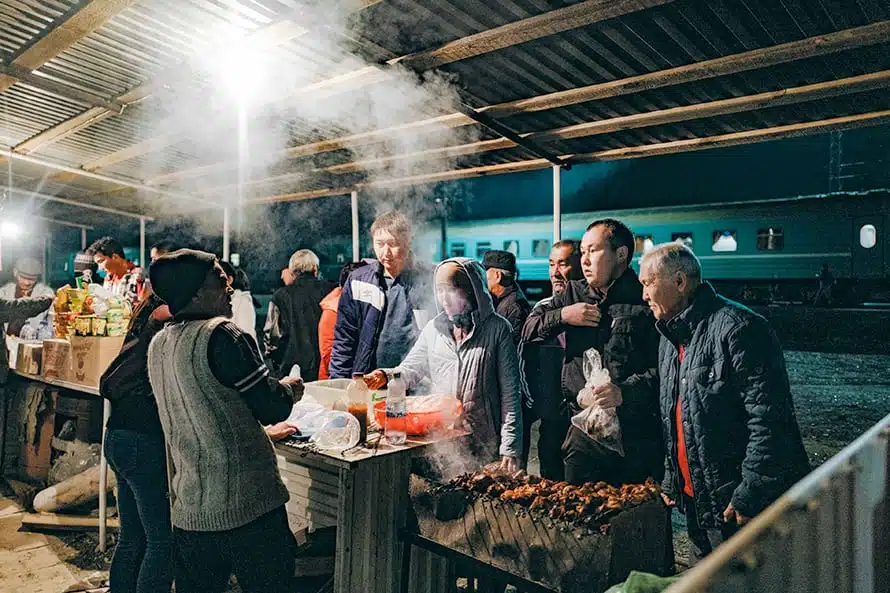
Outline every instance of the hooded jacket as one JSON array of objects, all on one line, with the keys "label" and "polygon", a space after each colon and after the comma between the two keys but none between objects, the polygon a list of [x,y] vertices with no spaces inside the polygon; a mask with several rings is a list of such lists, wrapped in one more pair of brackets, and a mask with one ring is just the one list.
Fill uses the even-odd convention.
[{"label": "hooded jacket", "polygon": [[517,350],[513,342],[512,329],[508,321],[495,313],[492,299],[485,282],[483,269],[479,263],[469,258],[450,258],[438,265],[452,262],[457,263],[466,271],[473,288],[477,309],[472,312],[473,328],[466,339],[458,346],[453,338],[449,318],[437,303],[438,315],[425,326],[413,347],[400,366],[387,372],[400,371],[408,387],[412,388],[425,379],[431,380],[431,393],[456,395],[463,405],[463,417],[465,424],[472,432],[477,449],[493,459],[498,451],[501,456],[519,457],[522,450],[522,394]]}]

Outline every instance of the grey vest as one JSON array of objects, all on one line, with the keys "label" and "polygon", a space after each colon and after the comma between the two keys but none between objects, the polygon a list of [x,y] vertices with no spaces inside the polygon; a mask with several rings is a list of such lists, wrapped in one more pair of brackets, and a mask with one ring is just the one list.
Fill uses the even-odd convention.
[{"label": "grey vest", "polygon": [[187,531],[224,531],[242,526],[287,502],[289,495],[281,480],[271,442],[237,390],[223,386],[213,375],[208,362],[208,347],[212,331],[226,319],[217,318],[212,320],[182,322],[169,325],[154,338],[148,352],[149,376],[157,402],[162,425],[173,462],[172,495],[174,499],[172,517],[173,525]]}]

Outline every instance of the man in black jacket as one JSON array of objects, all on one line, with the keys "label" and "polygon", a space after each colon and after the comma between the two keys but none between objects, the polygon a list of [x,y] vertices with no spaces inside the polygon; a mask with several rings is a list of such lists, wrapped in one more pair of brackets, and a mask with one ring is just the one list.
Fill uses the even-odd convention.
[{"label": "man in black jacket", "polygon": [[[562,482],[565,474],[561,448],[569,429],[569,414],[562,391],[561,374],[564,357],[565,338],[562,333],[547,342],[533,343],[520,342],[520,358],[528,391],[523,410],[523,448],[521,464],[524,469],[527,465],[530,451],[532,425],[540,419],[538,446],[541,477]],[[580,247],[577,241],[563,240],[554,244],[549,257],[549,275],[553,295],[562,294],[570,281],[582,279],[579,253]],[[537,307],[546,306],[553,298],[549,297],[538,302]]]},{"label": "man in black jacket", "polygon": [[604,447],[585,432],[572,425],[563,447],[566,479],[573,484],[601,480],[617,484],[643,481],[648,477],[660,479],[663,472],[663,447],[655,382],[658,338],[651,315],[642,299],[642,287],[630,265],[634,250],[634,238],[630,230],[618,220],[604,219],[592,222],[581,242],[581,263],[584,279],[569,283],[563,293],[555,295],[549,303],[534,309],[523,329],[523,339],[528,342],[541,342],[565,333],[565,359],[562,372],[563,395],[574,412],[580,411],[576,398],[586,383],[583,369],[584,353],[590,349],[598,350],[612,382],[593,390],[593,396],[599,407],[616,409],[621,428],[624,456]]},{"label": "man in black jacket", "polygon": [[661,416],[668,454],[663,487],[667,501],[686,512],[689,535],[701,557],[770,504],[810,470],[795,415],[783,354],[778,340],[765,319],[741,305],[718,295],[710,284],[702,281],[700,262],[688,247],[676,243],[658,246],[642,257],[640,277],[644,287],[644,297],[657,319],[656,327],[662,336],[659,351],[659,369]]},{"label": "man in black jacket", "polygon": [[270,303],[265,327],[266,351],[278,376],[287,376],[294,364],[300,364],[302,380],[308,382],[317,380],[320,362],[318,338],[318,324],[321,317],[321,300],[333,289],[334,284],[318,278],[319,260],[315,253],[307,249],[300,249],[292,255],[289,264],[289,269],[294,279],[291,283],[275,292]]},{"label": "man in black jacket", "polygon": [[487,284],[494,301],[496,313],[509,321],[512,328],[514,344],[518,344],[520,339],[523,325],[531,310],[531,305],[517,283],[517,271],[515,254],[507,251],[493,250],[485,253],[482,264],[486,271]]}]

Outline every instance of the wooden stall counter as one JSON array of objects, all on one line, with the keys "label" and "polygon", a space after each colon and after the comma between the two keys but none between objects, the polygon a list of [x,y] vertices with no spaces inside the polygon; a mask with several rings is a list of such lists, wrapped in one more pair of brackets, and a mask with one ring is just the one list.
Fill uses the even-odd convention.
[{"label": "wooden stall counter", "polygon": [[369,433],[368,445],[341,452],[320,450],[310,444],[290,441],[276,443],[275,448],[282,477],[291,495],[287,508],[292,529],[317,528],[335,525],[337,529],[334,576],[334,591],[338,593],[399,593],[401,589],[403,546],[399,538],[399,531],[405,524],[409,502],[408,489],[412,457],[425,454],[436,444],[465,438],[468,432],[450,430],[426,437],[409,437],[405,444],[396,446],[387,444],[379,433]]}]

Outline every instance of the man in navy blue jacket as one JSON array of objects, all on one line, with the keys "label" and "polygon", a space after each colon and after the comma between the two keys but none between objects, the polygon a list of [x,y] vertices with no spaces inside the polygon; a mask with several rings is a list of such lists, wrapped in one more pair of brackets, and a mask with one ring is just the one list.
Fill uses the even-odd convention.
[{"label": "man in navy blue jacket", "polygon": [[377,260],[353,272],[345,284],[340,298],[329,372],[330,378],[348,378],[354,373],[368,373],[377,368],[391,368],[399,365],[412,346],[427,320],[432,293],[431,284],[431,271],[417,264],[411,254],[411,227],[405,216],[397,212],[389,212],[377,217],[371,228],[374,249]]}]

